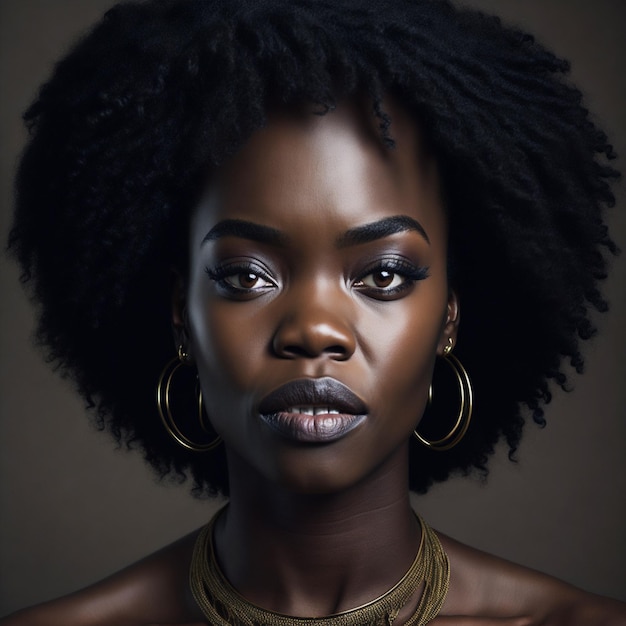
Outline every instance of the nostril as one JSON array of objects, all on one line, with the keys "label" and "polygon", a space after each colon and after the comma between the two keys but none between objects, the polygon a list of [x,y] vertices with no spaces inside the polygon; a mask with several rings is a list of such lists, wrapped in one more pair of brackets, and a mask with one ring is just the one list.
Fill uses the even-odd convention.
[{"label": "nostril", "polygon": [[329,346],[319,352],[315,350],[308,349],[304,346],[296,345],[286,345],[277,349],[277,346],[274,346],[275,351],[280,355],[293,358],[300,357],[314,357],[323,354],[336,358],[347,358],[349,355],[349,351],[343,346],[338,344]]},{"label": "nostril", "polygon": [[345,358],[349,356],[349,351],[345,346],[339,345],[335,345],[333,346],[329,346],[325,351],[326,353],[335,357],[340,357]]},{"label": "nostril", "polygon": [[281,348],[274,350],[280,355],[294,358],[299,357],[305,357],[310,356],[308,352],[303,347],[296,345],[288,345]]},{"label": "nostril", "polygon": [[[295,315],[284,320],[277,329],[272,341],[272,351],[278,356],[291,359],[298,358],[313,358],[324,357],[339,360],[347,360],[354,351],[356,339],[349,324],[342,320],[338,319],[336,315],[332,316],[325,310],[321,312],[317,309],[308,309],[305,315]],[[323,313],[324,319],[320,319]]]}]

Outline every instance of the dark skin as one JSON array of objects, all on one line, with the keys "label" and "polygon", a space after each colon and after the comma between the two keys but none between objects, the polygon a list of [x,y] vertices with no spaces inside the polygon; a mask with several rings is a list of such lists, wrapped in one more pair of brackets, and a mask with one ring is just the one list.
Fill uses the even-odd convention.
[{"label": "dark skin", "polygon": [[[446,276],[447,226],[435,163],[423,148],[414,121],[390,101],[396,150],[383,148],[373,118],[357,103],[344,104],[323,118],[306,111],[279,112],[230,162],[211,175],[206,194],[191,217],[189,275],[177,278],[173,301],[175,338],[195,360],[211,425],[223,437],[229,462],[231,502],[215,527],[215,544],[227,577],[248,600],[268,609],[294,615],[330,614],[357,606],[386,591],[405,573],[417,550],[421,535],[410,506],[408,486],[408,442],[425,406],[434,363],[447,344],[456,340],[461,308]],[[435,626],[626,625],[625,605],[587,594],[546,576],[480,552],[441,535],[451,566],[450,590]],[[3,620],[5,626],[46,624],[75,625],[206,624],[188,589],[188,573],[196,532],[89,589]],[[277,431],[260,416],[263,398],[289,381],[328,376],[348,386],[367,408],[365,419],[338,431],[332,426],[343,417],[289,415],[285,420],[296,427]],[[404,624],[420,598],[419,588],[395,623]]]}]

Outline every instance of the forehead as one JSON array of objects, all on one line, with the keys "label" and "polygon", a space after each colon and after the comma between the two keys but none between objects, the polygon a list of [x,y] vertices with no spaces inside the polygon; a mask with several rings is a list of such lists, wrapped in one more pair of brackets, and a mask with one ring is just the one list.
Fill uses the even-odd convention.
[{"label": "forehead", "polygon": [[192,221],[192,239],[200,236],[222,219],[238,219],[270,225],[281,230],[296,231],[310,227],[321,234],[332,224],[336,229],[348,228],[394,215],[408,215],[418,220],[435,234],[446,234],[436,164],[424,149],[418,126],[404,110],[393,102],[385,102],[385,108],[392,118],[391,133],[396,145],[392,148],[385,146],[379,128],[380,122],[367,105],[360,101],[348,101],[323,116],[303,108],[274,112],[269,117],[267,126],[254,134],[238,153],[209,176],[206,195],[195,211]]}]

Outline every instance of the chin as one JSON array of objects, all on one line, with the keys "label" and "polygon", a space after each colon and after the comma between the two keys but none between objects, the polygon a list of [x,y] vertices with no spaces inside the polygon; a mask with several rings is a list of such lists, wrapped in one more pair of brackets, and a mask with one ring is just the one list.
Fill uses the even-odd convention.
[{"label": "chin", "polygon": [[269,480],[281,488],[295,494],[317,496],[335,496],[344,495],[349,491],[372,487],[376,489],[376,485],[389,484],[384,478],[392,475],[398,483],[404,484],[402,480],[398,480],[399,476],[408,476],[408,463],[401,449],[383,459],[373,460],[366,464],[362,462],[369,457],[364,450],[356,459],[350,459],[345,455],[313,459],[311,463],[303,463],[301,455],[297,464],[291,463],[276,468]]},{"label": "chin", "polygon": [[[408,441],[405,437],[394,443],[383,444],[380,438],[371,443],[351,441],[351,436],[340,441],[319,445],[285,443],[266,447],[257,445],[257,454],[251,457],[247,448],[238,452],[230,448],[228,456],[231,486],[238,490],[265,492],[276,490],[302,495],[321,496],[345,495],[349,491],[370,486],[376,490],[383,482],[389,488],[391,480],[395,484],[405,484],[408,477]],[[380,454],[387,447],[388,454]]]}]

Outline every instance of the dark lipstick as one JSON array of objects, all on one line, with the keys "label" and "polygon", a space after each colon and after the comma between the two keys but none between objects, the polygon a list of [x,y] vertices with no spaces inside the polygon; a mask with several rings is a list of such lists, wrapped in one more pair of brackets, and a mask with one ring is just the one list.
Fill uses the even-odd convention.
[{"label": "dark lipstick", "polygon": [[330,377],[300,379],[288,382],[274,390],[261,400],[258,410],[261,418],[270,428],[287,439],[308,443],[327,443],[339,439],[355,428],[365,420],[368,410],[364,402],[344,384]]}]

